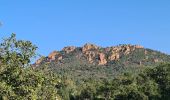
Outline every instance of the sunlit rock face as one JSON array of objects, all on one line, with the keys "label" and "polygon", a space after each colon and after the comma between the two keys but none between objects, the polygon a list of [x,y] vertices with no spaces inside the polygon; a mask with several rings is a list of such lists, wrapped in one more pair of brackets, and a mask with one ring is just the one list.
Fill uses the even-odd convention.
[{"label": "sunlit rock face", "polygon": [[105,54],[103,53],[99,53],[99,65],[103,65],[107,63],[107,61],[105,57]]},{"label": "sunlit rock face", "polygon": [[[58,62],[64,60],[66,56],[71,54],[73,56],[79,60],[83,59],[83,56],[88,62],[88,63],[100,65],[104,65],[107,64],[112,61],[116,61],[120,59],[122,56],[127,55],[128,55],[137,49],[142,49],[143,47],[139,45],[122,45],[109,47],[103,48],[99,46],[92,44],[90,44],[88,43],[81,47],[69,46],[63,48],[62,51],[54,51],[50,53],[47,57],[38,59],[35,64],[42,64],[40,63],[44,61],[47,62],[51,62],[53,61]],[[145,50],[145,54],[147,54],[147,50]],[[154,62],[159,62],[156,60],[154,60]]]},{"label": "sunlit rock face", "polygon": [[85,44],[82,48],[82,52],[85,52],[89,50],[95,50],[99,48],[99,47],[93,44]]},{"label": "sunlit rock face", "polygon": [[73,52],[76,48],[77,47],[71,46],[67,46],[69,47],[64,47],[63,50],[64,51],[67,53]]},{"label": "sunlit rock face", "polygon": [[55,51],[51,52],[48,56],[48,59],[51,60],[55,60],[56,59],[56,55],[60,54],[58,53],[60,52]]}]

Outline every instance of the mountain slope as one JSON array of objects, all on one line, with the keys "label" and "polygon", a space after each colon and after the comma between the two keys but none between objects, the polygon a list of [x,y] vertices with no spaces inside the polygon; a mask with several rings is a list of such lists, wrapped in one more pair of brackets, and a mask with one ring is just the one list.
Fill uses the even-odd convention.
[{"label": "mountain slope", "polygon": [[77,47],[71,46],[63,48],[63,50],[59,51],[54,51],[47,56],[49,57],[43,57],[36,61],[35,66],[38,66],[35,68],[41,68],[43,65],[48,64],[50,70],[61,75],[66,75],[75,78],[75,77],[79,79],[93,78],[95,77],[96,79],[103,78],[109,78],[109,79],[113,78],[116,74],[120,74],[123,72],[128,71],[137,73],[139,71],[146,68],[146,67],[150,67],[158,65],[160,63],[169,62],[170,60],[170,56],[160,52],[149,49],[146,49],[141,46],[137,45],[122,45],[110,47],[105,47],[107,48],[100,47],[93,44],[86,44],[82,47]]}]

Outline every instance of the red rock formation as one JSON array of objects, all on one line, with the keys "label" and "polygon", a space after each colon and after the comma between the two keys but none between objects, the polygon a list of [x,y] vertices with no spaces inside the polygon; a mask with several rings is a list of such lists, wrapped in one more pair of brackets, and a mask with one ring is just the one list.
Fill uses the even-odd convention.
[{"label": "red rock formation", "polygon": [[51,60],[55,60],[56,59],[56,55],[60,53],[56,51],[54,51],[52,52],[48,55],[48,59]]},{"label": "red rock formation", "polygon": [[64,57],[60,56],[56,59],[58,60],[62,60],[63,58]]},{"label": "red rock formation", "polygon": [[108,59],[112,61],[117,60],[121,57],[120,56],[119,53],[112,53],[109,57]]},{"label": "red rock formation", "polygon": [[[99,57],[98,64],[101,65],[107,64],[108,61],[114,61],[119,60],[121,56],[127,55],[134,51],[136,49],[143,48],[142,46],[138,45],[122,45],[113,47],[109,47],[101,49],[97,46],[93,44],[85,44],[82,48],[82,52],[77,53],[76,57],[79,59],[84,56],[89,62],[89,63],[93,63],[96,64],[96,60],[98,60],[95,58]],[[57,61],[62,60],[64,56],[59,53],[61,52],[54,51],[53,52],[49,54],[46,60],[48,62],[55,61],[53,60]],[[63,51],[67,53],[67,54],[74,51],[77,48],[73,46],[71,46],[63,48]],[[42,60],[40,59],[38,60],[37,60],[36,64],[38,64],[42,62]],[[106,54],[108,55],[108,58],[106,59],[105,53]],[[147,51],[145,51],[145,54],[147,54]],[[156,59],[155,62],[157,62]]]},{"label": "red rock formation", "polygon": [[86,51],[85,54],[85,56],[90,63],[93,63],[93,59],[94,59],[96,55],[95,52],[91,51]]},{"label": "red rock formation", "polygon": [[144,47],[139,45],[135,45],[135,48],[141,49],[139,48],[144,48]]},{"label": "red rock formation", "polygon": [[84,52],[92,49],[98,49],[99,47],[93,44],[85,44],[82,48],[83,53]]},{"label": "red rock formation", "polygon": [[107,63],[107,61],[105,57],[105,54],[103,53],[99,53],[99,65],[103,65]]},{"label": "red rock formation", "polygon": [[124,51],[125,49],[124,54],[127,55],[131,52],[131,50],[130,46],[125,46],[124,49]]},{"label": "red rock formation", "polygon": [[73,46],[70,46],[68,47],[63,48],[63,52],[64,51],[67,53],[69,53],[75,50],[77,48]]},{"label": "red rock formation", "polygon": [[44,58],[42,57],[38,59],[35,63],[37,65],[38,65],[42,62]]}]

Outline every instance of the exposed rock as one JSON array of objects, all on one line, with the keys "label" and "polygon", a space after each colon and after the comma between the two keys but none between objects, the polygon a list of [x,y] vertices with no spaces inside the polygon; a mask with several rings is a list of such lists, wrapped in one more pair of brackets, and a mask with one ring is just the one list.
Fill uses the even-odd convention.
[{"label": "exposed rock", "polygon": [[85,44],[82,48],[82,50],[83,52],[94,49],[98,49],[99,47],[93,44]]},{"label": "exposed rock", "polygon": [[120,57],[119,53],[112,53],[111,56],[110,55],[108,59],[111,61],[118,60]]},{"label": "exposed rock", "polygon": [[77,48],[73,46],[70,46],[68,47],[63,48],[63,52],[64,51],[67,53],[69,53],[75,50]]},{"label": "exposed rock", "polygon": [[[112,47],[108,47],[101,49],[100,48],[100,47],[93,44],[86,44],[81,48],[82,52],[76,53],[76,58],[80,59],[84,56],[89,62],[90,63],[94,63],[94,64],[98,63],[99,65],[103,65],[110,61],[114,61],[119,60],[122,56],[127,55],[134,51],[134,50],[139,48],[143,48],[142,46],[138,45],[121,45]],[[48,62],[55,61],[53,60],[58,61],[64,59],[64,54],[63,56],[60,52],[54,51],[47,56],[49,57],[46,57],[45,61]],[[63,48],[63,51],[67,53],[66,54],[70,53],[74,51],[75,51],[76,47],[72,46],[67,47]],[[36,64],[38,64],[42,62],[42,60],[40,59],[38,60],[37,60]],[[98,56],[99,60],[97,61],[96,57],[97,58]],[[145,51],[145,54],[147,54],[147,51]],[[107,58],[106,60],[106,55],[108,55]],[[155,62],[157,62],[156,59]]]},{"label": "exposed rock", "polygon": [[41,64],[41,63],[44,59],[44,57],[42,57],[38,59],[35,63],[37,65]]},{"label": "exposed rock", "polygon": [[56,59],[58,60],[62,60],[63,58],[64,57],[60,56]]},{"label": "exposed rock", "polygon": [[52,52],[48,55],[48,58],[51,62],[51,60],[55,60],[56,59],[56,55],[60,54],[58,53],[60,52],[54,51]]},{"label": "exposed rock", "polygon": [[112,47],[112,53],[117,53],[122,51],[123,50],[122,47],[118,46],[119,47]]},{"label": "exposed rock", "polygon": [[91,51],[86,51],[85,54],[85,56],[90,63],[93,63],[93,59],[94,59],[96,55],[95,52]]},{"label": "exposed rock", "polygon": [[107,63],[107,60],[105,58],[105,54],[103,53],[99,53],[99,65],[103,65]]},{"label": "exposed rock", "polygon": [[130,46],[126,46],[125,49],[124,54],[127,55],[131,52]]},{"label": "exposed rock", "polygon": [[135,48],[141,49],[139,48],[144,48],[144,47],[139,45],[135,45]]}]

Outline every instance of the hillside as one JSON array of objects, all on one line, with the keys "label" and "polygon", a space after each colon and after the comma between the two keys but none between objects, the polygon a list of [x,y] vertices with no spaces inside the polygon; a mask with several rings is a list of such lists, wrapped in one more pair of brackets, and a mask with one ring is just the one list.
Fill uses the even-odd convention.
[{"label": "hillside", "polygon": [[120,74],[123,72],[134,72],[136,73],[146,68],[147,67],[157,66],[158,64],[163,63],[170,61],[170,56],[166,54],[154,50],[148,49],[147,49],[139,45],[121,45],[103,48],[104,47],[97,46],[93,44],[86,44],[82,47],[77,47],[71,46],[65,47],[60,51],[54,51],[50,53],[47,57],[42,57],[38,60],[36,62],[33,67],[40,68],[47,64],[49,69],[57,74],[69,76],[73,78],[80,79],[84,78],[83,79],[95,77],[95,79],[103,78],[112,79],[115,75]]},{"label": "hillside", "polygon": [[148,49],[138,45],[121,45],[113,47],[108,47],[104,48],[91,44],[86,44],[82,47],[66,47],[61,51],[55,51],[49,54],[49,56],[40,58],[33,66],[31,63],[31,58],[35,57],[37,47],[29,41],[16,40],[14,33],[9,38],[5,39],[0,45],[1,52],[0,53],[0,100],[169,100],[170,96],[170,64],[161,64],[169,61],[170,59],[169,55],[156,51]]}]

